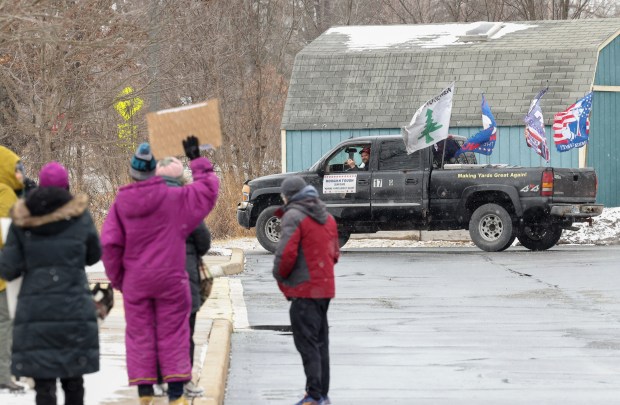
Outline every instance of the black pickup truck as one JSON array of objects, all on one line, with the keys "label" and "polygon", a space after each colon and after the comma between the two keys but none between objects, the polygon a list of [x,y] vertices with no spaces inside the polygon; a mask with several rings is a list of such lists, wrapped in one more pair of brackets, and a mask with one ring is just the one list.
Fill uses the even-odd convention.
[{"label": "black pickup truck", "polygon": [[[480,249],[491,252],[506,250],[517,237],[522,245],[531,250],[545,250],[554,246],[559,240],[564,229],[574,229],[573,222],[590,222],[592,217],[602,214],[603,205],[596,204],[597,178],[593,168],[574,169],[570,168],[526,167],[491,164],[478,164],[474,154],[470,152],[453,157],[466,138],[453,135],[437,144],[407,155],[402,136],[376,136],[352,138],[337,145],[306,171],[265,176],[245,182],[242,189],[242,199],[237,208],[237,223],[246,228],[257,227],[257,240],[268,251],[274,252],[279,238],[279,219],[273,215],[277,207],[283,203],[280,197],[280,186],[285,177],[298,174],[315,187],[338,223],[341,246],[345,244],[352,233],[368,233],[397,230],[451,230],[468,229],[472,240]],[[371,152],[367,165],[362,164],[360,150],[369,147]],[[358,166],[351,168],[345,162],[352,158]]]}]

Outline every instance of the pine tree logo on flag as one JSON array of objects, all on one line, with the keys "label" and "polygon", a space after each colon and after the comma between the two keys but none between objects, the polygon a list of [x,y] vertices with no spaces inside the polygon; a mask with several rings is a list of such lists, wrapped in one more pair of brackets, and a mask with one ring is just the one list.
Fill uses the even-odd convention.
[{"label": "pine tree logo on flag", "polygon": [[426,125],[424,129],[418,139],[425,138],[425,144],[429,144],[433,143],[433,137],[430,136],[430,133],[434,132],[443,127],[443,125],[436,123],[433,119],[433,110],[428,109],[426,113]]},{"label": "pine tree logo on flag", "polygon": [[454,91],[454,82],[453,82],[437,96],[429,100],[425,103],[417,110],[409,124],[401,129],[401,133],[408,153],[409,154],[434,144],[448,137],[448,132],[452,106],[452,98]]}]

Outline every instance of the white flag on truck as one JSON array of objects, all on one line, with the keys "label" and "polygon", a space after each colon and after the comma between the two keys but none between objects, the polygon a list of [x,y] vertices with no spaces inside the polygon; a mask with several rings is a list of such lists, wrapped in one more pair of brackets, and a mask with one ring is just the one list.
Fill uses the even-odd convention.
[{"label": "white flag on truck", "polygon": [[448,137],[448,133],[452,107],[452,100],[455,82],[453,82],[437,96],[429,100],[418,109],[414,115],[409,125],[402,128],[401,131],[408,154],[432,145]]}]

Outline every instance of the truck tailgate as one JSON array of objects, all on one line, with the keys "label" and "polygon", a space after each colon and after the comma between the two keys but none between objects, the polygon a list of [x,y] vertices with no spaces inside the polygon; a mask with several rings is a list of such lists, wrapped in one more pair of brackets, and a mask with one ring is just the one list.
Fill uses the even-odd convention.
[{"label": "truck tailgate", "polygon": [[597,179],[594,169],[590,168],[584,168],[580,169],[572,168],[554,168],[553,197],[553,202],[594,202],[596,198]]}]

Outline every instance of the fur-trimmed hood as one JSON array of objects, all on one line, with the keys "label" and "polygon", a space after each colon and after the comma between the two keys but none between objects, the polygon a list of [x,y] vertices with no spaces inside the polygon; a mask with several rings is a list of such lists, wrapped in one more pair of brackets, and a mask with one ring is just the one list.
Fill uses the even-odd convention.
[{"label": "fur-trimmed hood", "polygon": [[50,213],[42,216],[32,216],[23,199],[19,200],[14,206],[11,211],[11,216],[13,223],[17,226],[24,228],[31,228],[38,227],[43,225],[81,216],[85,212],[88,207],[88,197],[81,194],[76,196],[67,203]]}]

